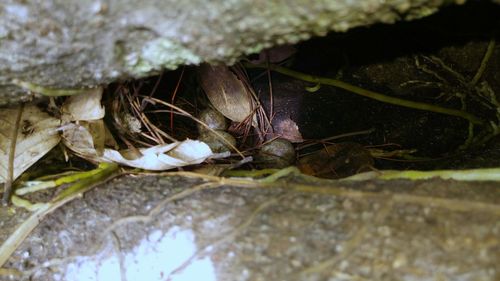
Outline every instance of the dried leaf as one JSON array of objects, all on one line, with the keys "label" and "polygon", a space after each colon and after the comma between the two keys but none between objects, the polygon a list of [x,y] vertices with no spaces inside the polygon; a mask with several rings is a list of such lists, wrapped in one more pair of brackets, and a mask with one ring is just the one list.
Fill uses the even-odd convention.
[{"label": "dried leaf", "polygon": [[88,122],[81,121],[79,124],[71,123],[65,124],[62,129],[63,133],[62,134],[63,142],[66,147],[71,150],[77,155],[92,162],[98,163],[102,160],[100,158],[103,154],[105,145],[116,148],[118,146],[108,130],[107,127],[101,119],[96,121]]},{"label": "dried leaf", "polygon": [[160,171],[189,165],[198,164],[204,161],[208,158],[214,156],[214,155],[208,145],[203,142],[195,140],[184,140],[186,141],[174,143],[159,145],[150,148],[140,149],[142,156],[136,159],[127,159],[119,152],[115,150],[106,149],[104,153],[103,159],[108,161],[117,163],[128,166],[150,170]]},{"label": "dried leaf", "polygon": [[101,103],[103,89],[99,87],[80,94],[68,97],[63,105],[61,110],[62,114],[62,121],[79,121],[83,120],[85,121],[98,120],[103,118],[105,114],[105,110]]},{"label": "dried leaf", "polygon": [[65,146],[72,151],[77,155],[83,158],[95,163],[99,162],[98,152],[94,146],[94,141],[92,135],[86,127],[80,124],[69,123],[62,126],[62,140]]},{"label": "dried leaf", "polygon": [[102,119],[98,120],[86,122],[85,123],[86,127],[91,134],[93,138],[94,146],[99,156],[103,155],[104,147],[105,149],[106,134],[106,130],[105,128],[106,126]]},{"label": "dried leaf", "polygon": [[205,142],[194,140],[184,140],[186,141],[159,145],[148,148],[143,148],[139,149],[142,155],[138,156],[128,150],[120,151],[112,149],[105,149],[103,155],[99,156],[94,146],[94,142],[92,136],[84,126],[71,123],[65,126],[63,136],[63,141],[67,147],[83,158],[93,162],[112,162],[132,167],[160,171],[189,165],[198,164],[204,161],[208,158],[214,158],[227,157],[230,153],[220,154],[214,154]]},{"label": "dried leaf", "polygon": [[210,101],[215,108],[226,117],[231,120],[237,122],[242,122],[253,114],[253,101],[252,96],[247,90],[243,83],[227,66],[223,65],[214,66],[214,65],[205,64],[200,66],[199,71],[201,85]]},{"label": "dried leaf", "polygon": [[289,118],[285,118],[285,119],[280,120],[274,124],[274,130],[273,137],[277,137],[282,138],[288,140],[293,143],[302,142],[304,141],[302,136],[297,125],[294,121]]},{"label": "dried leaf", "polygon": [[371,170],[374,162],[373,158],[368,150],[359,144],[346,142],[329,145],[311,154],[305,156],[300,159],[297,166],[304,174],[325,178],[343,178],[361,172]]},{"label": "dried leaf", "polygon": [[[60,120],[52,117],[34,105],[26,105],[22,113],[16,146],[16,151],[14,161],[14,179],[35,163],[50,150],[59,143],[60,137],[57,130],[60,125]],[[11,143],[10,137],[14,126],[18,108],[8,108],[0,110],[0,183],[5,182],[7,176],[8,166],[8,154]]]},{"label": "dried leaf", "polygon": [[[96,163],[97,160],[94,155],[102,156],[105,144],[116,147],[116,143],[102,119],[105,114],[105,110],[101,103],[103,89],[99,87],[80,94],[68,97],[63,105],[61,109],[62,117],[63,122],[67,123],[64,127],[65,128],[63,136],[67,146],[79,155]],[[73,121],[78,121],[78,125],[68,123]],[[86,127],[83,130],[79,125]],[[73,137],[68,135],[73,133]]]}]

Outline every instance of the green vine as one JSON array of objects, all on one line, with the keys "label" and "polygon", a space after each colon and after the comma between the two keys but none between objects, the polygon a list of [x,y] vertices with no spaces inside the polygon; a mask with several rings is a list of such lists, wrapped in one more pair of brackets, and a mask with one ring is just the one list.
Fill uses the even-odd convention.
[{"label": "green vine", "polygon": [[71,96],[89,92],[95,91],[97,87],[81,88],[74,88],[64,89],[54,88],[43,86],[33,83],[16,79],[14,79],[11,83],[22,88],[26,90],[46,96],[53,97],[67,96]]},{"label": "green vine", "polygon": [[358,95],[386,103],[400,106],[419,110],[423,110],[463,118],[476,125],[481,125],[485,123],[485,121],[470,113],[462,110],[452,109],[425,103],[406,100],[385,95],[359,87],[350,84],[336,79],[324,77],[315,76],[299,72],[283,67],[275,65],[254,64],[250,63],[243,63],[244,66],[248,68],[258,68],[267,69],[304,81],[319,84],[327,85],[343,89]]}]

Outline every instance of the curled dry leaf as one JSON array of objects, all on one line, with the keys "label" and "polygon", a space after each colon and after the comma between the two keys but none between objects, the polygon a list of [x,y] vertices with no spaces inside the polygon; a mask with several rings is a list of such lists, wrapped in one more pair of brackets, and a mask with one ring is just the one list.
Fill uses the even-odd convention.
[{"label": "curled dry leaf", "polygon": [[102,87],[97,87],[80,94],[68,97],[63,105],[61,109],[63,121],[85,121],[98,120],[102,119],[105,115],[105,110],[101,103],[103,91]]},{"label": "curled dry leaf", "polygon": [[237,122],[244,122],[254,111],[254,103],[252,95],[248,91],[243,82],[225,65],[215,65],[204,64],[199,67],[200,82],[202,87],[211,103],[217,110],[230,120]]},{"label": "curled dry leaf", "polygon": [[146,169],[160,171],[201,163],[210,157],[214,155],[208,145],[203,142],[195,140],[184,140],[186,141],[160,145],[159,145],[148,148],[140,149],[142,156],[135,159],[127,159],[119,152],[115,150],[107,149],[104,152],[103,159],[109,162],[113,162],[132,167]]},{"label": "curled dry leaf", "polygon": [[[59,143],[60,139],[58,128],[60,125],[60,120],[53,117],[42,111],[34,105],[26,105],[23,110],[19,126],[14,161],[14,179],[35,163],[55,146]],[[8,159],[11,142],[10,138],[12,130],[14,129],[18,108],[5,108],[0,111],[0,182],[3,183],[7,176],[9,159]]]},{"label": "curled dry leaf", "polygon": [[103,155],[99,156],[94,146],[93,137],[84,126],[72,123],[70,123],[64,126],[63,140],[66,146],[80,156],[92,162],[112,162],[127,166],[149,170],[161,171],[189,165],[198,164],[209,158],[227,157],[230,153],[222,154],[214,154],[207,144],[201,141],[193,140],[186,140],[182,142],[177,142],[159,145],[148,148],[143,148],[139,149],[142,155],[135,155],[128,150],[120,151],[112,149],[104,149]]},{"label": "curled dry leaf", "polygon": [[70,123],[66,123],[62,128],[62,138],[63,144],[77,155],[87,160],[95,163],[99,162],[100,158],[94,144],[94,139],[92,135],[89,131],[84,125],[80,124]]}]

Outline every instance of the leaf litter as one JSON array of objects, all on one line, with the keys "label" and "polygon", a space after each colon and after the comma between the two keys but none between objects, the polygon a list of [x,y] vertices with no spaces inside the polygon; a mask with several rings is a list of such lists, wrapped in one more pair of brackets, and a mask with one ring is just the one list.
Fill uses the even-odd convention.
[{"label": "leaf litter", "polygon": [[[5,121],[0,128],[1,164],[10,162],[9,155],[12,145],[9,141],[10,132],[17,130],[18,139],[15,146],[14,162],[16,167],[12,181],[62,140],[65,146],[75,154],[94,163],[106,162],[148,170],[160,171],[198,164],[210,159],[224,158],[231,156],[231,152],[214,153],[209,144],[202,141],[189,139],[178,141],[159,129],[153,121],[145,114],[147,105],[161,103],[150,96],[138,95],[141,85],[136,88],[131,87],[127,94],[113,97],[119,103],[117,108],[129,105],[130,109],[122,117],[114,120],[132,120],[133,126],[126,125],[123,127],[135,127],[127,139],[122,133],[118,135],[129,149],[119,151],[117,143],[103,119],[105,115],[105,110],[101,103],[103,88],[95,88],[82,94],[68,97],[62,106],[60,118],[52,117],[35,106],[26,106],[19,123],[15,121],[16,113],[21,109],[17,108],[2,111],[6,116],[0,114],[0,120]],[[253,128],[258,145],[273,141],[276,137],[281,137],[303,141],[296,124],[285,119],[284,128],[271,128],[270,121],[274,116],[267,116],[260,106],[258,97],[252,90],[241,69],[235,68],[205,66],[205,72],[209,73],[208,77],[202,78],[201,83],[212,105],[227,118],[238,123],[233,129],[242,130],[245,139]],[[167,103],[162,104],[170,107],[169,112],[197,120],[192,115]],[[9,167],[0,165],[3,180],[8,179]],[[31,154],[37,157],[32,163],[23,159]],[[25,115],[33,116],[44,115],[32,120],[25,120]],[[60,201],[52,201],[51,212]],[[47,146],[40,145],[49,139],[53,141]],[[134,135],[142,137],[142,140],[129,138]],[[312,157],[312,163],[317,162],[317,157]],[[210,79],[214,77],[225,78],[220,80]],[[248,158],[244,158],[241,162],[248,163]],[[50,211],[41,210],[45,215]],[[30,121],[36,122],[35,128]],[[272,129],[278,129],[277,135]],[[171,143],[165,143],[165,137]],[[16,123],[21,125],[16,130]],[[327,152],[325,158],[331,157]],[[57,133],[62,131],[62,137]]]}]

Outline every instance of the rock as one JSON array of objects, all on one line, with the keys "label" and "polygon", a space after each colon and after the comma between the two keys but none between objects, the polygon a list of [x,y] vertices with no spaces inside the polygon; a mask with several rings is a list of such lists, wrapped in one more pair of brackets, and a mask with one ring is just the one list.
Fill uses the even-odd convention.
[{"label": "rock", "polygon": [[230,146],[236,147],[236,139],[232,135],[225,131],[221,130],[216,130],[212,131],[204,131],[199,135],[199,140],[205,142],[210,148],[214,153],[219,153],[228,152],[234,149]]},{"label": "rock", "polygon": [[217,130],[226,130],[228,127],[228,123],[225,117],[219,112],[213,109],[209,108],[208,108],[200,112],[200,113],[198,117],[200,121],[204,123],[206,125],[204,126],[198,123],[197,125],[198,131],[200,134],[210,130],[208,129]]},{"label": "rock", "polygon": [[295,149],[291,142],[285,139],[274,139],[262,145],[255,157],[256,157],[255,161],[258,166],[262,168],[284,168],[293,165],[296,159]]},{"label": "rock", "polygon": [[379,22],[392,23],[400,19],[409,20],[429,15],[437,11],[442,4],[449,4],[448,0],[429,1],[425,0],[392,0],[388,1],[368,0],[359,1],[339,0],[308,1],[304,0],[282,1],[262,1],[257,4],[251,0],[228,1],[174,0],[163,1],[157,0],[134,1],[130,0],[74,0],[20,1],[7,0],[0,3],[0,106],[29,99],[25,90],[13,85],[15,79],[49,88],[65,89],[87,87],[106,84],[121,79],[145,77],[157,73],[163,69],[175,69],[178,65],[217,62],[233,63],[243,55],[257,52],[270,46],[297,42],[332,31],[344,31],[357,26],[368,25]]},{"label": "rock", "polygon": [[[308,180],[291,176],[268,185],[235,185],[236,181],[225,179],[218,188],[206,183],[212,179],[203,180],[176,176],[162,177],[147,177],[127,176],[98,187],[46,217],[14,254],[6,266],[26,274],[10,280],[252,280],[350,280],[353,275],[366,280],[436,280],[437,275],[450,280],[498,280],[500,257],[498,250],[500,246],[500,191],[496,182],[460,182],[449,180],[410,181],[406,180],[356,182]],[[0,210],[0,242],[10,230],[6,207]],[[0,280],[9,280],[4,274]]]}]

